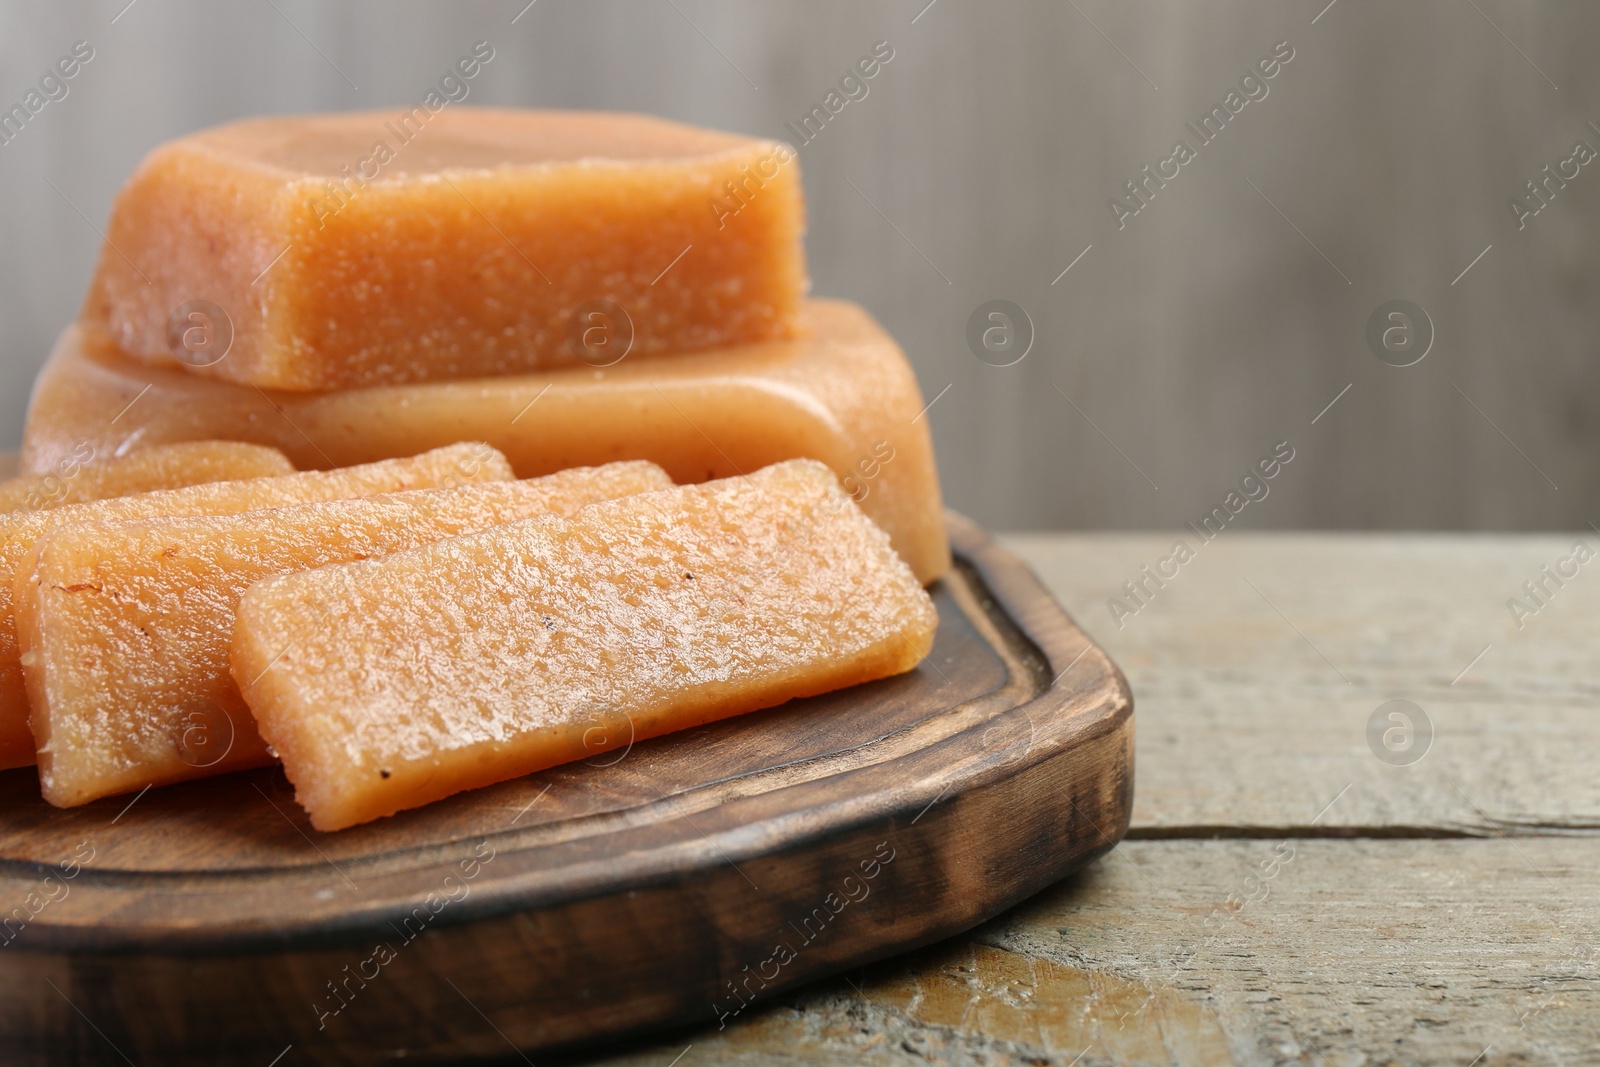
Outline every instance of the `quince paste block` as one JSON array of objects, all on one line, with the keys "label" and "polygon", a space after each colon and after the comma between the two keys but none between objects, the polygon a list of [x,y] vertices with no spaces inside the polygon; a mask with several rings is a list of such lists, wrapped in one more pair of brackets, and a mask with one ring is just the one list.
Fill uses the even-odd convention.
[{"label": "quince paste block", "polygon": [[273,762],[228,670],[238,600],[253,583],[271,576],[381,555],[550,513],[570,515],[589,503],[672,486],[664,471],[652,464],[633,461],[595,469],[577,469],[540,479],[423,490],[220,516],[169,518],[67,526],[41,540],[16,580],[15,599],[43,796],[63,808],[109,795]]},{"label": "quince paste block", "polygon": [[282,448],[302,469],[360,463],[465,439],[485,441],[504,452],[521,478],[630,458],[658,462],[680,485],[736,475],[794,457],[825,462],[925,584],[945,573],[950,560],[924,397],[900,347],[862,308],[848,302],[815,300],[804,306],[802,339],[737,347],[657,360],[480,381],[372,388],[325,394],[274,393],[134,364],[93,331],[73,327],[63,334],[36,387],[25,437],[24,469],[47,470],[82,440],[109,451],[130,433],[152,442],[229,436]]},{"label": "quince paste block", "polygon": [[201,441],[137,448],[124,455],[101,456],[92,444],[81,441],[47,473],[21,476],[0,482],[0,512],[36,510],[101,499],[207,483],[288,474],[296,470],[284,454],[270,447],[229,441]]},{"label": "quince paste block", "polygon": [[35,763],[35,742],[28,724],[28,709],[14,609],[14,580],[38,541],[51,532],[73,524],[198,515],[225,515],[308,502],[344,499],[418,488],[459,486],[481,481],[508,481],[514,476],[503,456],[483,443],[462,443],[413,457],[327,471],[314,471],[242,481],[227,481],[71,505],[49,510],[0,514],[0,770]]},{"label": "quince paste block", "polygon": [[316,828],[332,831],[642,739],[911,670],[931,649],[938,617],[932,601],[889,542],[820,463],[797,459],[744,476],[591,504],[574,518],[544,517],[362,563],[343,564],[262,581],[244,594],[231,652],[234,676]]},{"label": "quince paste block", "polygon": [[807,278],[803,255],[804,208],[796,153],[786,145],[628,114],[451,107],[434,115],[388,111],[251,119],[202,131],[155,148],[118,194],[82,318],[103,328],[135,358],[170,365],[180,359],[202,374],[274,389],[313,390],[511,374],[601,358],[623,347],[636,357],[793,336]]}]

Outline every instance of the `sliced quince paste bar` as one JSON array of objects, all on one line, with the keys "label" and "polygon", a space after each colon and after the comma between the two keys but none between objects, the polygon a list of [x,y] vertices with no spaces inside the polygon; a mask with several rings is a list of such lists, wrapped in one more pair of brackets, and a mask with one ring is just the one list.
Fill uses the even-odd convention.
[{"label": "sliced quince paste bar", "polygon": [[252,583],[270,576],[376,556],[549,513],[570,514],[593,502],[672,486],[664,471],[650,463],[632,462],[573,470],[535,480],[416,491],[219,516],[154,519],[64,527],[42,540],[16,584],[16,609],[44,797],[60,807],[81,804],[103,796],[268,763],[270,756],[228,670],[238,600]]},{"label": "sliced quince paste bar", "polygon": [[88,441],[80,441],[49,470],[41,474],[25,475],[0,482],[0,512],[43,509],[88,501],[220,481],[290,474],[295,469],[284,454],[273,448],[229,441],[198,441],[137,448],[124,455],[105,455]]},{"label": "sliced quince paste bar", "polygon": [[811,458],[825,462],[925,584],[945,573],[950,560],[924,397],[901,347],[862,307],[840,301],[814,300],[804,306],[805,337],[795,340],[734,347],[661,359],[467,382],[369,388],[322,394],[273,393],[134,363],[94,330],[74,327],[63,334],[35,390],[23,448],[25,469],[46,470],[84,440],[111,451],[131,432],[150,442],[229,436],[281,447],[302,469],[364,462],[464,439],[485,441],[504,452],[521,478],[630,458],[658,462],[680,485],[741,474],[790,458]]},{"label": "sliced quince paste bar", "polygon": [[103,325],[134,356],[265,388],[310,390],[508,374],[630,353],[629,358],[791,336],[807,279],[802,250],[804,211],[796,153],[782,143],[691,127],[640,115],[451,107],[431,116],[420,109],[252,119],[202,131],[158,147],[143,161],[116,199],[83,319]]},{"label": "sliced quince paste bar", "polygon": [[[418,488],[458,486],[481,481],[508,481],[514,476],[503,455],[482,443],[461,443],[412,457],[357,466],[238,481],[226,481],[71,505],[53,509],[0,515],[0,769],[34,764],[35,742],[28,725],[28,711],[14,611],[14,579],[39,540],[50,532],[73,524],[198,515],[225,515],[298,503],[343,499]],[[147,612],[152,623],[158,619],[161,607],[140,599],[129,608]]]},{"label": "sliced quince paste bar", "polygon": [[931,648],[937,620],[935,606],[887,538],[844,493],[832,472],[817,462],[797,459],[743,476],[592,504],[573,518],[548,516],[366,562],[339,565],[263,581],[244,594],[234,637],[231,665],[264,738],[274,747],[316,829],[335,830],[649,737],[913,669]]}]

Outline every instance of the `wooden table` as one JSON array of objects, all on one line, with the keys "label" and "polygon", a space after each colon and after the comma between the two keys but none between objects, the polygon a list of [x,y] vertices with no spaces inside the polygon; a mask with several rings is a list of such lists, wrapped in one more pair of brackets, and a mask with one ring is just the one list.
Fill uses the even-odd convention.
[{"label": "wooden table", "polygon": [[[1572,554],[1576,536],[1253,534],[1226,530],[1118,626],[1106,601],[1172,551],[1173,535],[1037,535],[1006,538],[1125,669],[1137,699],[1137,794],[1131,838],[1087,869],[962,938],[821,983],[731,1023],[607,1053],[593,1063],[691,1067],[706,1064],[1228,1064],[1478,1064],[1594,1062],[1600,1050],[1600,777],[1593,772],[1600,724],[1600,561],[1587,563],[1535,603],[1521,587]],[[1370,744],[1367,724],[1381,704],[1398,698],[1420,707],[1435,735],[1425,756],[1386,709]],[[1508,598],[1538,610],[1513,616]]]}]

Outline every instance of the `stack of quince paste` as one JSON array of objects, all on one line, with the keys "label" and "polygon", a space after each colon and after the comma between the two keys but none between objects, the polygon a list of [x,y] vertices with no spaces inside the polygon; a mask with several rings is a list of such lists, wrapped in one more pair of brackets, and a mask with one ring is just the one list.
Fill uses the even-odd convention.
[{"label": "stack of quince paste", "polygon": [[336,830],[649,737],[910,670],[931,650],[937,617],[925,587],[948,569],[949,555],[922,397],[902,351],[859,306],[805,298],[804,208],[795,150],[780,144],[630,115],[453,108],[433,115],[382,112],[249,120],[157,147],[119,193],[81,320],[64,332],[32,395],[20,478],[0,488],[0,768],[36,764],[44,798],[59,807],[279,761],[316,829]]}]

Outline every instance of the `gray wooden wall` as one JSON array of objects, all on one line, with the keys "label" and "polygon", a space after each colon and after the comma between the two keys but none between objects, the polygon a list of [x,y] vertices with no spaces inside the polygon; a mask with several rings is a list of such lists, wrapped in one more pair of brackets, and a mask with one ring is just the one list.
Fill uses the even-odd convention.
[{"label": "gray wooden wall", "polygon": [[[635,110],[780,137],[880,40],[895,57],[803,152],[815,291],[862,301],[908,349],[926,393],[949,502],[1002,528],[1176,526],[1210,511],[1281,440],[1295,456],[1237,521],[1256,527],[1580,528],[1600,518],[1600,364],[1596,357],[1600,165],[1586,165],[1520,228],[1507,200],[1585,143],[1600,150],[1600,6],[1495,0],[1176,2],[908,0],[779,4],[700,0],[512,0],[463,4],[107,0],[91,4],[0,1],[0,103],[8,109],[74,41],[88,40],[96,56],[12,143],[0,147],[0,444],[19,440],[29,382],[87,283],[112,193],[145,151],[161,140],[245,114],[412,104],[475,40],[488,39],[497,56],[471,89],[473,103]],[[1392,298],[1421,305],[1436,333],[1425,359],[1405,369],[1380,363],[1364,337],[1369,315]],[[985,364],[968,348],[967,319],[991,298],[1020,304],[1034,324],[1033,348],[1012,367]],[[1294,56],[1209,144],[1188,130],[1281,41]],[[1108,202],[1183,139],[1196,154],[1121,228]]]}]

